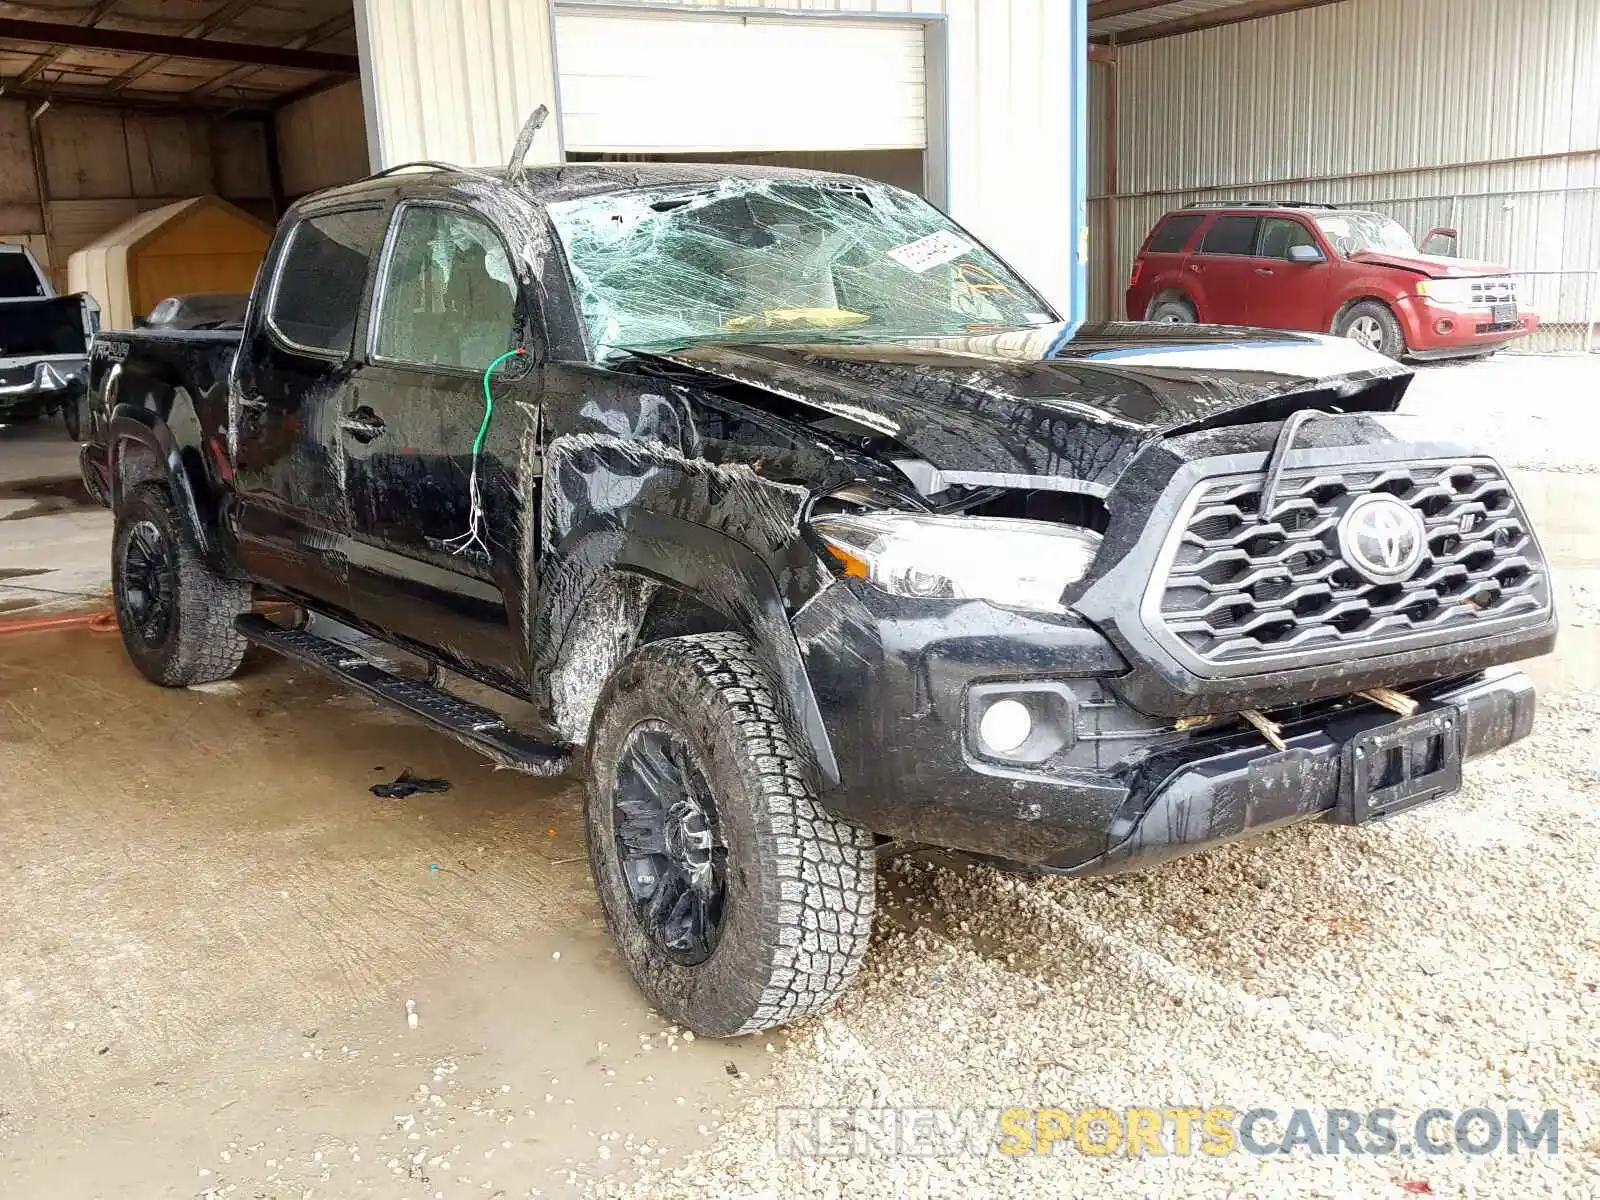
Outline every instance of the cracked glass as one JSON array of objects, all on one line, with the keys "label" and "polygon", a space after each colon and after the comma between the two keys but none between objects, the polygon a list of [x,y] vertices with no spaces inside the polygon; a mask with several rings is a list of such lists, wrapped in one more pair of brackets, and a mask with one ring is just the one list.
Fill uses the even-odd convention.
[{"label": "cracked glass", "polygon": [[898,189],[862,181],[728,180],[710,188],[700,185],[613,194],[553,204],[548,208],[565,252],[591,348],[598,359],[618,349],[679,347],[702,341],[858,342],[898,337],[946,336],[1048,324],[1058,319],[1047,303],[1005,264],[922,199]]}]

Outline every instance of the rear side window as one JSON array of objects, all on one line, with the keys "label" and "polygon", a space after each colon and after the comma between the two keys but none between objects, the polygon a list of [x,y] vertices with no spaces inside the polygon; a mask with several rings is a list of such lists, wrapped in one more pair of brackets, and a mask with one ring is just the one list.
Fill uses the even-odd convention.
[{"label": "rear side window", "polygon": [[1260,218],[1252,216],[1220,216],[1206,233],[1199,248],[1200,253],[1226,255],[1252,255]]},{"label": "rear side window", "polygon": [[268,319],[279,334],[300,348],[346,356],[351,352],[355,325],[370,262],[381,239],[383,230],[381,209],[362,209],[323,215],[304,220],[295,227],[279,265]]},{"label": "rear side window", "polygon": [[1192,234],[1205,217],[1199,213],[1182,213],[1168,215],[1158,226],[1152,235],[1146,248],[1145,253],[1173,253],[1181,251]]}]

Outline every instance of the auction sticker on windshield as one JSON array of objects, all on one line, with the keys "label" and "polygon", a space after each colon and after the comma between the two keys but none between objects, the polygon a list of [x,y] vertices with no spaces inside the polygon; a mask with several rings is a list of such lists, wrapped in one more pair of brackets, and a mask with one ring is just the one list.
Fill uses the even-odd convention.
[{"label": "auction sticker on windshield", "polygon": [[973,243],[949,230],[941,230],[908,243],[890,249],[887,254],[911,271],[919,274],[960,257],[975,248]]}]

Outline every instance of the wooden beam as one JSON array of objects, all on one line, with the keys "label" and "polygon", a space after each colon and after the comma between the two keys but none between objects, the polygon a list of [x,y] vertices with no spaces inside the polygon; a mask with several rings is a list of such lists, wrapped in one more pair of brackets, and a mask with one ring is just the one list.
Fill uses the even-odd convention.
[{"label": "wooden beam", "polygon": [[37,80],[28,84],[6,89],[5,98],[51,99],[58,107],[88,106],[165,115],[196,115],[202,113],[213,116],[229,112],[255,117],[269,115],[271,110],[267,101],[241,102],[237,100],[222,101],[209,99],[193,100],[181,93],[168,98],[154,92],[136,92],[129,94],[108,93],[103,87],[46,83]]},{"label": "wooden beam", "polygon": [[[29,84],[57,61],[66,51],[66,46],[58,46],[34,58],[33,62],[7,86],[7,90]],[[101,0],[85,16],[82,24],[92,26],[113,10],[121,0]]]},{"label": "wooden beam", "polygon": [[[355,20],[353,11],[336,17],[288,43],[286,49],[298,49],[315,45],[353,25]],[[236,85],[256,72],[259,68],[249,65],[242,65],[229,70],[186,93],[189,98],[200,100],[225,87]],[[320,90],[320,81],[307,86]]]},{"label": "wooden beam", "polygon": [[1088,46],[1088,58],[1090,62],[1113,63],[1117,62],[1116,46],[1090,42]]},{"label": "wooden beam", "polygon": [[1301,10],[1339,2],[1341,0],[1251,0],[1249,2],[1196,15],[1122,31],[1117,36],[1118,45],[1129,45]]},{"label": "wooden beam", "polygon": [[1168,6],[1179,0],[1091,0],[1088,9],[1088,20],[1092,23],[1096,21],[1145,11]]},{"label": "wooden beam", "polygon": [[[258,0],[228,0],[221,7],[213,11],[207,18],[184,30],[180,36],[187,38],[205,38],[228,24],[232,19],[252,6]],[[109,83],[108,90],[114,93],[122,90],[170,60],[170,56],[155,55],[144,58],[135,63]]]},{"label": "wooden beam", "polygon": [[146,55],[159,55],[188,60],[230,63],[355,75],[360,74],[357,56],[234,42],[225,42],[88,27],[0,18],[0,39]]}]

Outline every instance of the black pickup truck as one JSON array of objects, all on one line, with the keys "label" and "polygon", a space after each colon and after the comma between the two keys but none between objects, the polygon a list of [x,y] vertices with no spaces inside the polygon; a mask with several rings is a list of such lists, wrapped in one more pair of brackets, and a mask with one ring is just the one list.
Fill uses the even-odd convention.
[{"label": "black pickup truck", "polygon": [[[757,1031],[819,1010],[851,980],[869,943],[876,850],[920,842],[1063,874],[1121,871],[1294,822],[1367,823],[1456,791],[1464,762],[1526,736],[1534,718],[1533,689],[1509,663],[1550,649],[1556,629],[1548,567],[1506,473],[1483,448],[1453,444],[1397,410],[1410,373],[1347,340],[1269,331],[1137,324],[1072,325],[980,242],[914,195],[856,177],[716,165],[589,165],[495,172],[420,165],[303,199],[282,220],[241,332],[104,334],[91,367],[100,410],[83,469],[115,510],[114,597],[128,654],[151,681],[177,687],[230,675],[252,642],[343,679],[516,769],[547,776],[585,756],[589,860],[625,964],[661,1012],[707,1035]],[[390,670],[358,646],[251,611],[258,597],[278,597],[427,660],[428,680]],[[455,674],[531,702],[541,721],[517,726],[446,689]]]},{"label": "black pickup truck", "polygon": [[70,437],[80,438],[86,388],[89,347],[97,331],[100,308],[86,293],[59,297],[26,246],[0,242],[0,423],[34,419],[51,411],[61,410]]}]

